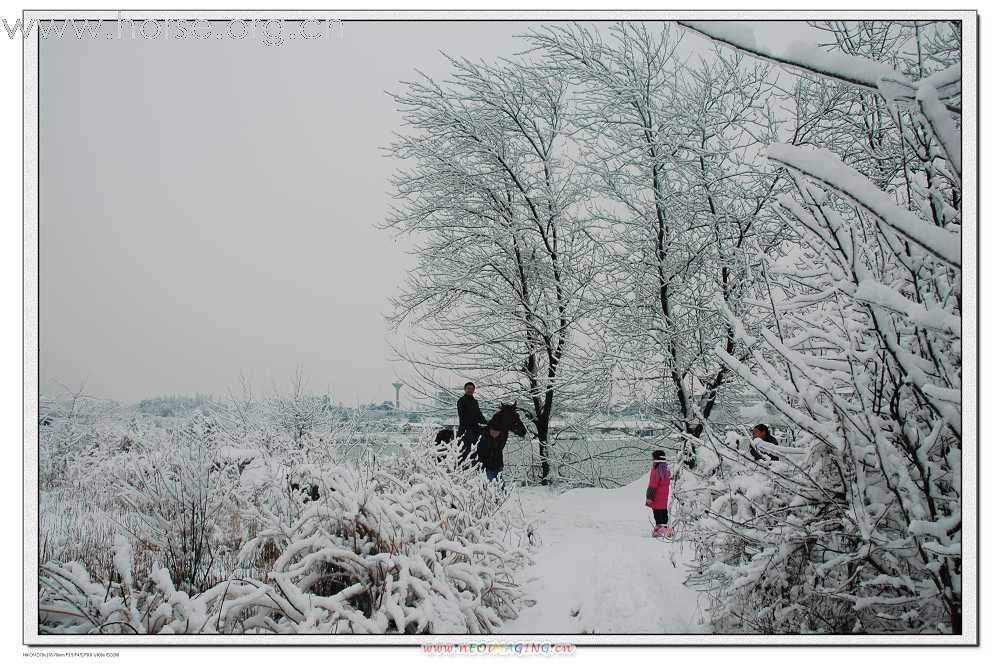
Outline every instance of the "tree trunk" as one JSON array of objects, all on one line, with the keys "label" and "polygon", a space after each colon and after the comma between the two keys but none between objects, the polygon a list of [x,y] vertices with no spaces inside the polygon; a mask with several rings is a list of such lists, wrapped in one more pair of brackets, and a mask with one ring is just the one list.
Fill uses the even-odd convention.
[{"label": "tree trunk", "polygon": [[548,442],[547,440],[549,423],[547,417],[544,417],[544,422],[541,418],[536,421],[536,427],[538,431],[538,449],[541,462],[541,476],[540,481],[541,485],[549,485],[549,480],[550,468]]}]

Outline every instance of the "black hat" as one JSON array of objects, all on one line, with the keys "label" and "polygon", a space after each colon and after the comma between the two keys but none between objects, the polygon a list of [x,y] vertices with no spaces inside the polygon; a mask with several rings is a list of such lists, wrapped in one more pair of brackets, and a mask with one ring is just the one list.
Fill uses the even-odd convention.
[{"label": "black hat", "polygon": [[655,450],[652,454],[652,460],[665,460],[665,452],[662,450]]}]

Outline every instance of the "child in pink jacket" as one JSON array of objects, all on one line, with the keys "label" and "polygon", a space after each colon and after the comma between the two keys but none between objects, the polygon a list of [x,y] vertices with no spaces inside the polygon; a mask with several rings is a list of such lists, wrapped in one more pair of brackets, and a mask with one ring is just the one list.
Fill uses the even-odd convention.
[{"label": "child in pink jacket", "polygon": [[671,477],[671,472],[665,461],[665,453],[661,450],[655,450],[652,455],[653,464],[650,474],[649,484],[646,493],[646,506],[650,507],[653,511],[655,525],[652,536],[672,538],[672,529],[668,525],[668,506]]}]

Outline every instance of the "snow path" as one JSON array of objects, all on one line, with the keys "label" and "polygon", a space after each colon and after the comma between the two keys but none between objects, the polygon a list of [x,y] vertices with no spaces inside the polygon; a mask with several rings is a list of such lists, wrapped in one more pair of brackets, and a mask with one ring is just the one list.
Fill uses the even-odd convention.
[{"label": "snow path", "polygon": [[594,488],[574,489],[561,494],[539,487],[520,488],[519,494],[526,518],[536,523],[537,546],[532,553],[533,563],[520,573],[527,599],[536,603],[522,610],[519,617],[506,623],[502,632],[510,634],[649,633],[706,633],[706,627],[699,624],[698,594],[683,585],[685,554],[682,543],[657,541],[651,537],[651,511],[643,505],[646,476],[625,487],[611,490]]}]

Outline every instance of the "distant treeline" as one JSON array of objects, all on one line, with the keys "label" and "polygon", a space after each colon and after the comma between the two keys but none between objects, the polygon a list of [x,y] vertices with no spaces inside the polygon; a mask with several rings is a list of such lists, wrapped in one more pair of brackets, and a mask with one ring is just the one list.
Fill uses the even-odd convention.
[{"label": "distant treeline", "polygon": [[197,394],[193,396],[175,395],[160,396],[141,400],[137,406],[138,411],[142,413],[164,417],[176,416],[200,410],[214,402],[213,398],[209,395]]}]

